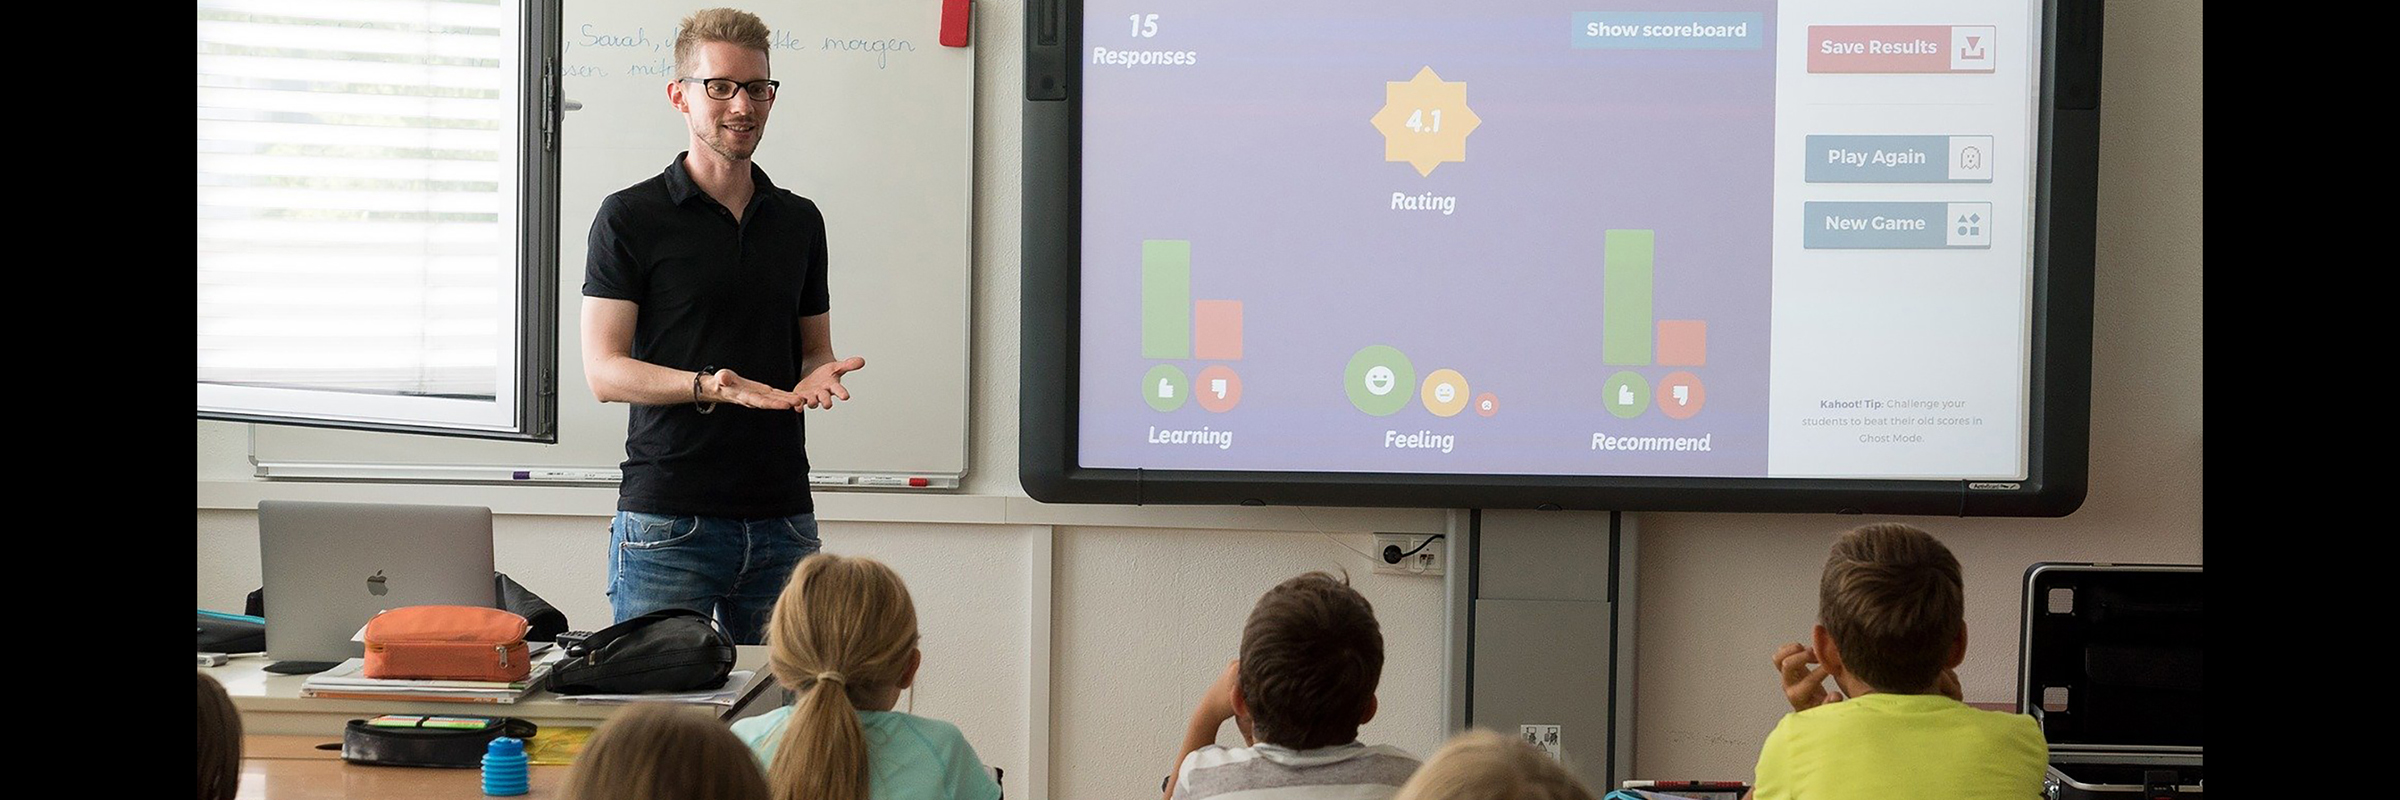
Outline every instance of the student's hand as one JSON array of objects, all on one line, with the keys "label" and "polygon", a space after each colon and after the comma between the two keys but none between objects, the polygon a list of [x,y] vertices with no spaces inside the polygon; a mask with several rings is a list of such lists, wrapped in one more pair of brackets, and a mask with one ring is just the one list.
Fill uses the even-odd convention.
[{"label": "student's hand", "polygon": [[1942,673],[1937,684],[1938,692],[1955,700],[1963,701],[1963,688],[1954,668],[1945,668]]},{"label": "student's hand", "polygon": [[1225,669],[1204,692],[1189,721],[1172,770],[1162,784],[1162,800],[1173,800],[1176,775],[1180,774],[1183,761],[1194,752],[1214,743],[1225,719],[1235,718],[1246,743],[1255,744],[1249,720],[1235,713],[1233,700],[1238,684],[1239,674],[1238,669],[1239,659],[1229,661]]},{"label": "student's hand", "polygon": [[799,403],[793,410],[804,408],[831,408],[837,400],[846,401],[851,397],[841,382],[841,375],[863,368],[865,362],[863,357],[855,357],[823,364],[802,379],[793,391]]},{"label": "student's hand", "polygon": [[[1206,689],[1194,713],[1192,721],[1196,724],[1205,723],[1212,732],[1226,720],[1236,717],[1232,702],[1239,678],[1238,667],[1239,659],[1231,660],[1218,678]],[[1246,722],[1243,726],[1245,738],[1249,737]]]},{"label": "student's hand", "polygon": [[708,386],[703,387],[710,402],[728,402],[747,407],[768,410],[795,410],[800,399],[797,395],[757,381],[742,377],[731,369],[719,369],[713,375]]},{"label": "student's hand", "polygon": [[1787,643],[1777,650],[1771,660],[1779,675],[1786,698],[1795,711],[1804,711],[1827,703],[1841,701],[1845,697],[1837,690],[1826,690],[1823,682],[1830,676],[1811,647],[1796,643]]}]

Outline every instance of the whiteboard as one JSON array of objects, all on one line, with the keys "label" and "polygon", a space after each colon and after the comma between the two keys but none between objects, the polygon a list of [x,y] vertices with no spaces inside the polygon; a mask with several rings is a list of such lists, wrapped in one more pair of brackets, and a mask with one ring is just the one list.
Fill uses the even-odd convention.
[{"label": "whiteboard", "polygon": [[[864,356],[868,365],[843,379],[853,398],[832,409],[807,411],[807,451],[819,485],[873,482],[887,476],[932,476],[936,487],[955,487],[967,464],[970,336],[974,78],[972,49],[939,45],[940,3],[933,0],[775,0],[746,6],[771,28],[770,67],[781,88],[755,161],[777,185],[815,201],[826,216],[833,344],[840,357]],[[630,0],[564,0],[563,95],[582,107],[565,113],[561,129],[558,443],[550,444],[268,425],[254,426],[252,451],[262,476],[415,479],[438,473],[468,480],[502,478],[529,468],[586,482],[610,482],[624,457],[627,405],[596,402],[581,370],[580,314],[587,231],[603,196],[660,173],[688,143],[688,130],[666,99],[676,29],[685,14],[721,3]]]}]

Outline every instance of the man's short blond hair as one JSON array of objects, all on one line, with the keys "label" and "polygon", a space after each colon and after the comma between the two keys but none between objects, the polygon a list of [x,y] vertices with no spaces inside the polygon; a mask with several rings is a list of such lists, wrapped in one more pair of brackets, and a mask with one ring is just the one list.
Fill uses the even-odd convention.
[{"label": "man's short blond hair", "polygon": [[692,52],[703,42],[722,42],[764,53],[768,51],[770,30],[758,16],[749,12],[731,8],[710,8],[695,12],[682,22],[674,47],[677,77],[714,77],[689,75]]}]

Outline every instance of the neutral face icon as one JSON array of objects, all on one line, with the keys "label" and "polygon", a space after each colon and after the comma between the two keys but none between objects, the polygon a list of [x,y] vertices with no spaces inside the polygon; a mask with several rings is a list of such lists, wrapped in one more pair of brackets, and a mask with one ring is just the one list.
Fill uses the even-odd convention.
[{"label": "neutral face icon", "polygon": [[379,569],[375,574],[367,578],[368,590],[371,595],[382,596],[388,594],[387,579]]},{"label": "neutral face icon", "polygon": [[1371,393],[1377,396],[1389,394],[1397,384],[1395,373],[1387,367],[1378,365],[1367,370],[1364,381],[1366,389]]}]

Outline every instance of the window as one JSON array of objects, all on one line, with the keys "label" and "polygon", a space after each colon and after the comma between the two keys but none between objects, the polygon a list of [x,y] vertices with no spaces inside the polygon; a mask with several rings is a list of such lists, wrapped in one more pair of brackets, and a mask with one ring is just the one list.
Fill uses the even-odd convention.
[{"label": "window", "polygon": [[555,436],[557,189],[555,70],[559,48],[557,0],[363,0],[333,4],[292,0],[199,0],[197,30],[197,393],[200,418],[545,440]]}]

